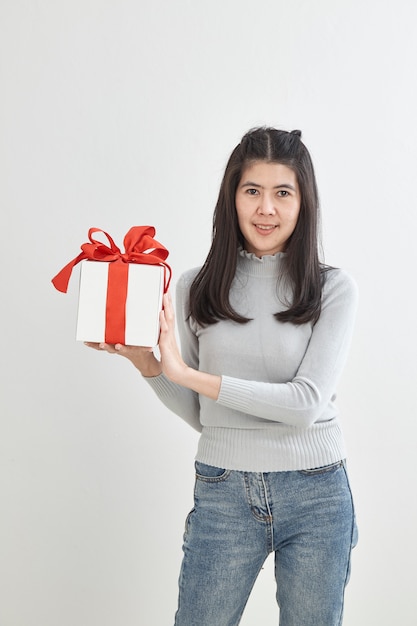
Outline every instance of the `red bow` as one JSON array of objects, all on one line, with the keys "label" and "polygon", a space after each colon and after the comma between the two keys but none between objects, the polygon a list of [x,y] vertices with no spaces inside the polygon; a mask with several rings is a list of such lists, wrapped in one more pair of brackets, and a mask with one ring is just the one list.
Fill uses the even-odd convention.
[{"label": "red bow", "polygon": [[[51,281],[58,291],[66,293],[73,268],[82,260],[104,261],[108,262],[119,261],[126,263],[132,263],[162,265],[165,271],[165,284],[164,293],[168,290],[172,272],[170,267],[165,261],[169,254],[168,250],[160,243],[153,238],[156,232],[153,226],[135,226],[128,231],[124,239],[125,252],[122,253],[108,233],[98,228],[90,228],[88,234],[89,239],[91,243],[84,243],[81,247],[82,252],[65,266]],[[94,239],[92,235],[97,232],[103,233],[107,239],[110,245],[106,245],[98,240]]]}]

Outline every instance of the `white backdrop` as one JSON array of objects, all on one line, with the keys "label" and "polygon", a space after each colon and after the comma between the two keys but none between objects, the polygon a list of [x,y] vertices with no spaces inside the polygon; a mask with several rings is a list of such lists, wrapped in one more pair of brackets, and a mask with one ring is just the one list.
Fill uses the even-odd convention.
[{"label": "white backdrop", "polygon": [[[130,225],[155,224],[158,239],[169,248],[175,281],[183,270],[201,263],[208,251],[213,208],[226,158],[245,131],[258,123],[301,130],[315,162],[322,201],[326,262],[349,269],[359,284],[361,299],[355,338],[339,395],[360,528],[360,542],[354,553],[352,578],[347,590],[345,625],[415,626],[416,499],[415,495],[416,411],[415,249],[416,88],[415,79],[417,5],[411,0],[291,0],[216,0],[196,2],[189,0],[0,0],[0,196],[2,229],[1,298],[2,354],[0,444],[0,625],[7,626],[163,626],[173,624],[184,519],[192,503],[193,463],[197,435],[161,405],[127,361],[89,350],[74,340],[78,270],[65,297],[54,290],[49,279],[78,252],[91,225],[105,229],[120,243]],[[270,626],[278,624],[271,559],[258,581],[241,624]]]}]

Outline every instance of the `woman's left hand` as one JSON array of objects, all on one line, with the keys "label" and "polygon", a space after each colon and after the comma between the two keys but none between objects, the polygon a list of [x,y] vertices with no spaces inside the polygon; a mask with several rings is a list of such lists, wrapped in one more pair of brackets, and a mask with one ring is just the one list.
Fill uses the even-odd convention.
[{"label": "woman's left hand", "polygon": [[161,364],[163,373],[172,381],[179,384],[184,384],[185,378],[189,369],[183,360],[176,340],[175,329],[175,317],[174,310],[170,294],[166,293],[163,299],[163,309],[160,314],[160,330],[159,347],[161,358]]},{"label": "woman's left hand", "polygon": [[175,333],[175,318],[174,311],[171,299],[169,295],[165,294],[163,302],[164,308],[160,315],[160,324],[161,330],[160,334],[159,347],[161,358],[161,365],[163,373],[173,382],[188,388],[198,393],[206,396],[214,400],[217,400],[220,388],[221,380],[220,376],[212,375],[189,367],[183,360],[177,344]]}]

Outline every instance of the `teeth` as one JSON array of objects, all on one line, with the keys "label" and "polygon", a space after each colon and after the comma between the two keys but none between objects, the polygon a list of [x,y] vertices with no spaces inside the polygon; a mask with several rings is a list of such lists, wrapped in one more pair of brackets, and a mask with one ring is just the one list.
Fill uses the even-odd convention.
[{"label": "teeth", "polygon": [[271,230],[275,228],[275,226],[256,225],[256,227],[262,230]]}]

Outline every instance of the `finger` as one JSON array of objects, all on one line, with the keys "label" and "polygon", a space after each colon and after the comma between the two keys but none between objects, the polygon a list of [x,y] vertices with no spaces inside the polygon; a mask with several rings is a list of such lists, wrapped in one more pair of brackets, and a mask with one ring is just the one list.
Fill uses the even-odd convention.
[{"label": "finger", "polygon": [[110,353],[114,353],[114,346],[110,344],[108,344],[101,342],[84,342],[84,345],[91,348],[101,351],[106,351]]},{"label": "finger", "polygon": [[105,351],[111,354],[119,354],[130,358],[135,355],[135,353],[144,351],[147,352],[152,352],[153,348],[151,347],[133,346],[121,344],[108,344],[104,342],[84,342],[84,345],[99,351]]},{"label": "finger", "polygon": [[120,343],[114,345],[115,352],[119,354],[128,358],[132,358],[144,352],[153,352],[153,347],[149,346],[139,346],[125,345]]},{"label": "finger", "polygon": [[115,352],[115,346],[112,344],[110,344],[103,342],[102,341],[99,345],[99,349],[103,351],[105,351],[111,354],[114,354]]},{"label": "finger", "polygon": [[165,310],[161,310],[159,318],[160,322],[160,328],[161,332],[166,332],[168,328],[168,327],[166,319]]},{"label": "finger", "polygon": [[163,301],[163,309],[170,313],[174,312],[173,311],[172,300],[170,293],[171,292],[168,292],[164,294]]},{"label": "finger", "polygon": [[172,300],[169,294],[166,294],[166,297],[164,309],[164,313],[166,322],[170,327],[174,326],[175,319],[175,315],[174,308],[172,302]]},{"label": "finger", "polygon": [[126,356],[130,356],[132,352],[141,348],[134,346],[129,346],[122,344],[118,343],[114,345],[114,348],[115,352],[121,355]]}]

